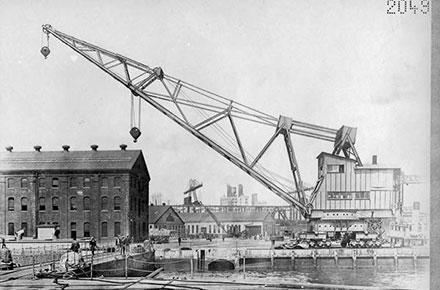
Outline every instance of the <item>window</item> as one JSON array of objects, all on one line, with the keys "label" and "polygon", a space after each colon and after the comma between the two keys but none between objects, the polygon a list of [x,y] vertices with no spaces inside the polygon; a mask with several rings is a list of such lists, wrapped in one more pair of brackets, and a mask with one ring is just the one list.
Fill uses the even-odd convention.
[{"label": "window", "polygon": [[119,177],[114,177],[114,187],[121,187],[121,178]]},{"label": "window", "polygon": [[90,210],[90,197],[86,196],[83,199],[83,210]]},{"label": "window", "polygon": [[169,214],[166,219],[167,222],[174,222],[175,221],[172,215],[170,214]]},{"label": "window", "polygon": [[15,235],[15,232],[14,223],[10,222],[9,224],[8,222],[8,235]]},{"label": "window", "polygon": [[106,177],[102,177],[101,180],[101,187],[106,188],[108,187],[108,179]]},{"label": "window", "polygon": [[368,199],[366,200],[370,199],[370,192],[368,191],[364,191],[366,192],[356,192],[355,195],[355,199]]},{"label": "window", "polygon": [[24,197],[22,198],[21,199],[21,211],[27,211],[28,206],[27,199],[28,198]]},{"label": "window", "polygon": [[39,188],[45,188],[46,186],[45,178],[39,178],[38,180]]},{"label": "window", "polygon": [[116,237],[120,235],[121,233],[121,226],[120,222],[115,222],[114,225],[114,236]]},{"label": "window", "polygon": [[70,210],[72,210],[76,211],[77,209],[77,198],[75,197],[71,197],[70,200]]},{"label": "window", "polygon": [[85,188],[89,188],[90,186],[91,181],[89,177],[84,177],[83,182],[83,187]]},{"label": "window", "polygon": [[52,200],[52,210],[54,211],[58,211],[59,209],[59,198],[57,197],[53,197]]},{"label": "window", "polygon": [[107,227],[107,222],[102,222],[101,225],[101,237],[106,237],[108,236]]},{"label": "window", "polygon": [[119,196],[115,196],[117,197],[114,197],[114,210],[121,210],[121,198]]},{"label": "window", "polygon": [[146,222],[143,222],[142,225],[142,235],[145,235],[147,231],[146,229],[147,227],[146,226]]},{"label": "window", "polygon": [[85,222],[83,226],[84,233],[84,237],[90,237],[90,224],[89,222]]},{"label": "window", "polygon": [[330,173],[344,173],[344,165],[333,165],[329,164],[328,166],[327,164],[327,172]]},{"label": "window", "polygon": [[58,178],[52,178],[52,188],[58,188],[59,186],[59,182]]},{"label": "window", "polygon": [[69,180],[69,187],[72,188],[76,188],[77,186],[77,178],[75,177],[70,177]]},{"label": "window", "polygon": [[28,179],[26,178],[22,178],[21,181],[21,188],[28,188]]},{"label": "window", "polygon": [[105,196],[104,195],[101,199],[101,210],[108,210],[108,198]]},{"label": "window", "polygon": [[13,178],[9,178],[7,181],[7,187],[10,188],[14,188],[15,184],[14,185],[14,180]]},{"label": "window", "polygon": [[39,200],[39,209],[40,211],[44,211],[46,210],[45,203],[45,197],[40,197]]},{"label": "window", "polygon": [[77,227],[76,222],[71,222],[70,226],[71,230],[71,235],[70,235],[72,239],[76,239],[77,235],[76,233],[76,229]]},{"label": "window", "polygon": [[336,199],[340,199],[347,200],[352,199],[352,193],[350,192],[328,192],[328,199],[332,200]]},{"label": "window", "polygon": [[15,209],[15,202],[13,197],[9,197],[8,200],[8,211],[14,211]]},{"label": "window", "polygon": [[27,236],[28,228],[28,227],[26,222],[22,222],[24,223],[21,223],[21,228],[24,232],[23,231],[23,236],[25,237]]}]

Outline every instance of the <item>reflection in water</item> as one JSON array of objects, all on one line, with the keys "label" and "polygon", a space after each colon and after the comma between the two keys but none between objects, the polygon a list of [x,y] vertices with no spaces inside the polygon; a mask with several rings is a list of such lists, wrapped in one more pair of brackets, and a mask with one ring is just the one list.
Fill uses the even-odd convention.
[{"label": "reflection in water", "polygon": [[[429,289],[429,261],[427,260],[419,263],[417,267],[361,267],[357,268],[347,267],[316,267],[308,267],[292,269],[285,265],[279,265],[272,270],[270,262],[262,262],[246,265],[246,279],[251,280],[263,279],[269,281],[275,281],[279,283],[314,283],[344,285],[385,287],[411,289]],[[159,277],[164,278],[177,278],[190,277],[190,261],[186,260],[181,262],[163,264],[164,270]],[[194,278],[195,278],[239,280],[243,278],[242,267],[238,271],[219,271],[195,270]],[[197,262],[193,263],[197,268]]]}]

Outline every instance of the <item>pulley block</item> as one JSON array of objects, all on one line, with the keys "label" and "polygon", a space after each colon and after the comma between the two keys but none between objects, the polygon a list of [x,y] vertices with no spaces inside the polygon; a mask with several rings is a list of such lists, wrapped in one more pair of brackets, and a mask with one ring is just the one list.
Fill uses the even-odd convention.
[{"label": "pulley block", "polygon": [[133,142],[137,142],[137,139],[140,137],[141,133],[140,129],[136,127],[132,127],[130,131],[130,134],[133,138],[134,139]]},{"label": "pulley block", "polygon": [[40,51],[45,58],[48,58],[46,57],[50,54],[50,50],[49,47],[45,46],[43,47],[42,47]]}]

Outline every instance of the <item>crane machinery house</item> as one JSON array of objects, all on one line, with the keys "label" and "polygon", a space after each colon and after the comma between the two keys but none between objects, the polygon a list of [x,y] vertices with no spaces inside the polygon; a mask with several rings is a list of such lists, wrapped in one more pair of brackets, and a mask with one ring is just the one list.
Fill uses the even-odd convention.
[{"label": "crane machinery house", "polygon": [[[40,146],[34,146],[35,151],[23,152],[14,152],[12,147],[7,147],[7,152],[0,152],[0,198],[4,202],[0,202],[0,234],[11,235],[22,229],[24,238],[57,239],[73,238],[77,239],[93,237],[100,241],[113,240],[120,235],[129,235],[135,241],[140,241],[148,237],[148,218],[149,186],[150,176],[142,152],[138,150],[126,150],[127,145],[122,144],[119,150],[98,150],[98,145],[92,145],[89,151],[70,151],[66,144],[60,151],[42,151]],[[48,228],[59,229],[57,234],[53,231],[48,233]]]},{"label": "crane machinery house", "polygon": [[374,235],[386,237],[385,233],[389,231],[390,224],[400,212],[403,200],[400,180],[402,175],[400,168],[389,167],[377,164],[377,156],[373,156],[371,164],[360,165],[353,159],[334,155],[322,152],[318,157],[318,175],[324,177],[317,195],[313,203],[313,211],[311,217],[311,223],[314,232],[326,232],[331,236],[337,238],[346,233],[354,233],[358,240],[367,235]]}]

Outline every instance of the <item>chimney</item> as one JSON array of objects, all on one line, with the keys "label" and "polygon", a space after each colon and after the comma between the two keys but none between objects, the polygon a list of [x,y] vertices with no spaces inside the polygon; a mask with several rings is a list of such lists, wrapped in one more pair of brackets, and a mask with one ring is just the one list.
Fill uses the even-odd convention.
[{"label": "chimney", "polygon": [[97,151],[98,145],[92,145],[90,146],[93,151]]},{"label": "chimney", "polygon": [[42,147],[38,145],[35,145],[34,147],[35,151],[40,152],[40,151]]},{"label": "chimney", "polygon": [[126,144],[122,144],[119,146],[122,151],[126,151],[127,145]]},{"label": "chimney", "polygon": [[372,163],[373,165],[377,165],[377,155],[373,155],[372,158]]},{"label": "chimney", "polygon": [[9,152],[12,152],[13,148],[13,146],[8,146],[4,148]]},{"label": "chimney", "polygon": [[62,147],[64,152],[68,152],[70,147],[69,145],[63,145]]}]

